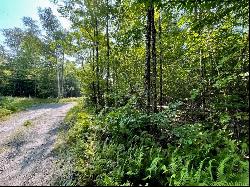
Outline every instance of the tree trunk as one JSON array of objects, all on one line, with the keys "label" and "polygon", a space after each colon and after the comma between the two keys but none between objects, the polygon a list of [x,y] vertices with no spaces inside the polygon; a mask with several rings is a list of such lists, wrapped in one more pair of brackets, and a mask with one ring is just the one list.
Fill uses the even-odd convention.
[{"label": "tree trunk", "polygon": [[114,73],[112,77],[114,81],[113,84],[114,84],[114,88],[115,98],[114,97],[115,107],[119,106],[118,105],[117,96],[119,92],[118,93],[119,87],[118,82],[119,84],[118,69],[118,62],[120,62],[120,58],[119,57],[118,61],[116,61],[113,67],[114,71]]},{"label": "tree trunk", "polygon": [[146,58],[145,67],[144,84],[144,93],[146,97],[146,110],[148,114],[150,111],[150,96],[151,91],[150,86],[150,62],[151,56],[150,52],[151,44],[150,39],[151,41],[151,19],[152,15],[151,13],[152,5],[150,5],[147,10],[147,18],[146,35]]},{"label": "tree trunk", "polygon": [[95,42],[96,46],[96,76],[97,80],[96,87],[97,91],[96,89],[97,93],[97,105],[99,108],[100,100],[100,92],[99,77],[99,48],[98,33],[98,25],[97,16],[95,19],[96,24],[95,22],[95,36],[96,44]]},{"label": "tree trunk", "polygon": [[[201,110],[204,111],[205,105],[205,99],[204,95],[206,94],[204,92],[205,88],[204,90],[205,84],[204,85],[205,77],[205,73],[203,57],[202,55],[203,55],[202,47],[202,43],[200,43],[199,50],[199,57],[200,73],[200,78],[201,84],[202,86],[200,95],[201,97]],[[198,0],[198,3],[195,8],[196,22],[197,20],[199,24],[200,25],[201,11],[201,10],[200,8],[198,13],[198,6],[200,2]],[[199,25],[198,31],[199,38],[203,37],[202,36],[202,32],[201,28]]]},{"label": "tree trunk", "polygon": [[[108,93],[106,93],[108,96],[109,92],[109,85],[110,69],[110,52],[109,37],[109,30],[108,26],[109,18],[108,0],[106,0],[107,9],[106,22],[106,29],[107,45],[107,69],[106,84],[106,92]],[[108,106],[108,99],[106,99],[106,103],[105,101],[106,106]]]},{"label": "tree trunk", "polygon": [[160,108],[162,111],[163,101],[163,76],[162,78],[163,74],[162,76],[163,69],[162,64],[163,59],[162,50],[162,46],[161,37],[162,33],[161,20],[161,13],[160,11],[159,20],[159,45],[160,53],[159,62],[160,66],[159,79],[159,86],[160,90],[159,101]]},{"label": "tree trunk", "polygon": [[[97,105],[96,92],[95,81],[92,82],[93,95],[94,103],[97,109]],[[92,65],[93,63],[92,67],[93,75],[95,72],[95,55],[94,57],[95,53],[95,49],[93,45],[92,50],[92,59],[93,61]]]},{"label": "tree trunk", "polygon": [[60,69],[60,66],[58,60],[57,54],[56,53],[56,57],[57,71],[57,80],[58,94],[58,98],[62,97],[61,96],[60,85],[60,71],[59,73]]},{"label": "tree trunk", "polygon": [[63,98],[64,96],[64,57],[65,59],[64,53],[64,49],[63,51],[63,56],[61,68],[61,94]]},{"label": "tree trunk", "polygon": [[154,20],[154,7],[152,7],[151,13],[152,15],[151,20],[152,18],[151,23],[152,38],[151,42],[152,40],[152,106],[153,112],[157,112],[157,90],[156,86],[157,74],[157,70],[156,65],[157,67],[156,58],[156,32]]}]

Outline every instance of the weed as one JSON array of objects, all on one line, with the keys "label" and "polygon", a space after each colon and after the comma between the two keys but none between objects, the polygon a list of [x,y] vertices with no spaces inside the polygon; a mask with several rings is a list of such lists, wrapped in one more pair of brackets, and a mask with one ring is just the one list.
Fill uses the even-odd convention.
[{"label": "weed", "polygon": [[27,127],[32,125],[32,121],[28,120],[26,120],[23,124],[23,126]]}]

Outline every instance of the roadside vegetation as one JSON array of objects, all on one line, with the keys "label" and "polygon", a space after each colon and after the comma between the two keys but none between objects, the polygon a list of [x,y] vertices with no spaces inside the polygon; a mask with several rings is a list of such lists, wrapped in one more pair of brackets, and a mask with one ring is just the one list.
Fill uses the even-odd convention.
[{"label": "roadside vegetation", "polygon": [[207,123],[191,123],[183,124],[178,120],[181,104],[177,103],[170,104],[168,108],[156,114],[149,115],[136,109],[135,100],[131,99],[125,106],[109,111],[98,114],[93,113],[86,105],[80,104],[72,109],[68,114],[65,120],[65,130],[62,132],[57,150],[61,157],[66,160],[70,159],[71,167],[65,166],[65,175],[58,179],[57,184],[64,185],[96,185],[101,186],[134,185],[161,185],[184,186],[190,185],[215,186],[244,186],[249,185],[249,162],[247,157],[249,149],[246,141],[237,141],[233,139],[232,134],[224,128],[219,128]]}]

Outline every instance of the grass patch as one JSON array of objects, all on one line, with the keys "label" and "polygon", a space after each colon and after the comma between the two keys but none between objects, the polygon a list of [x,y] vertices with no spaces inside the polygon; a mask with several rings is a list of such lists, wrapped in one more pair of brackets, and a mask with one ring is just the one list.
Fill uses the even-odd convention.
[{"label": "grass patch", "polygon": [[0,118],[2,118],[6,116],[7,116],[12,113],[12,111],[4,108],[0,108]]},{"label": "grass patch", "polygon": [[60,99],[54,98],[43,99],[37,98],[16,97],[13,97],[10,96],[6,97],[0,97],[0,119],[2,119],[5,117],[6,117],[15,112],[21,111],[26,109],[32,106],[38,105],[44,103],[60,103],[77,102],[81,100],[81,97],[77,98],[64,98]]},{"label": "grass patch", "polygon": [[63,103],[72,102],[80,102],[82,99],[82,97],[70,97],[68,98],[62,98],[58,100],[59,103]]},{"label": "grass patch", "polygon": [[24,122],[23,125],[23,126],[27,127],[32,125],[32,121],[28,120]]}]

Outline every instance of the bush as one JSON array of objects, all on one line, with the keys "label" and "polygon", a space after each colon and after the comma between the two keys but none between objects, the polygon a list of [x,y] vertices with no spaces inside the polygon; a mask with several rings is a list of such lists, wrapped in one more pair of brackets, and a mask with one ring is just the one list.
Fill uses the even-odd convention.
[{"label": "bush", "polygon": [[204,131],[202,124],[193,124],[178,128],[173,132],[178,138],[175,143],[177,146],[170,146],[169,150],[172,154],[169,159],[170,159],[169,170],[171,174],[170,181],[169,180],[170,185],[216,185],[237,184],[237,182],[247,185],[248,177],[248,161],[244,160],[242,155],[240,153],[236,141],[229,139],[229,135],[225,131],[221,130],[213,131],[215,132]]},{"label": "bush", "polygon": [[11,112],[11,111],[7,109],[3,108],[0,108],[0,118],[7,116],[12,113]]},{"label": "bush", "polygon": [[178,124],[175,119],[178,117],[178,107],[180,103],[171,104],[167,109],[156,114],[146,115],[143,111],[137,110],[130,101],[128,104],[124,106],[106,113],[102,113],[97,116],[89,114],[81,109],[75,110],[71,118],[70,129],[67,135],[67,149],[73,157],[75,165],[74,169],[75,179],[70,183],[74,185],[138,185],[217,185],[248,184],[248,161],[243,159],[243,155],[248,153],[248,149],[243,149],[246,151],[239,152],[239,148],[240,144],[235,141],[230,139],[228,132],[224,129],[220,129],[215,131],[207,130],[206,124],[197,123],[193,124]]}]

